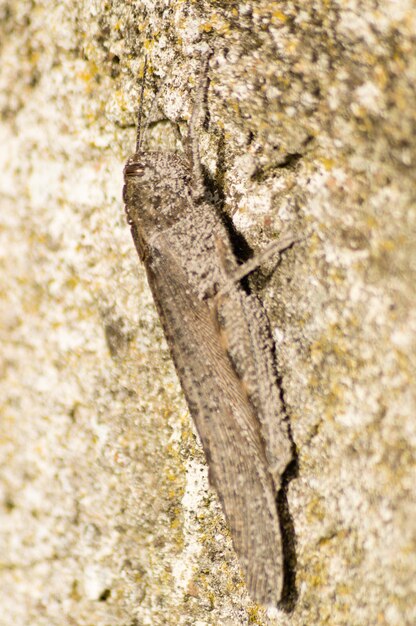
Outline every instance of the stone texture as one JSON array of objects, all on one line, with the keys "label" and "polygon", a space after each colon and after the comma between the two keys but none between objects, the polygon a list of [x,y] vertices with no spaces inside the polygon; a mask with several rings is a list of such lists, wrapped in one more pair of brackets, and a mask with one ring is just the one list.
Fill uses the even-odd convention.
[{"label": "stone texture", "polygon": [[[266,2],[73,2],[11,0],[0,4],[0,301],[0,467],[0,626],[22,626],[261,625],[411,625],[416,622],[415,425],[415,147],[415,2]],[[170,120],[187,128],[201,52],[213,48],[208,99],[209,125],[201,131],[202,161],[224,196],[224,209],[253,250],[261,250],[284,228],[305,238],[251,280],[267,307],[274,331],[284,396],[298,452],[298,474],[287,485],[288,519],[287,542],[294,542],[296,577],[284,605],[268,615],[247,596],[218,502],[208,487],[205,463],[168,355],[148,289],[125,223],[121,199],[122,165],[133,147],[135,118],[144,54],[150,59],[145,99],[147,113],[156,90],[162,87],[148,135],[153,146],[178,149]]]}]

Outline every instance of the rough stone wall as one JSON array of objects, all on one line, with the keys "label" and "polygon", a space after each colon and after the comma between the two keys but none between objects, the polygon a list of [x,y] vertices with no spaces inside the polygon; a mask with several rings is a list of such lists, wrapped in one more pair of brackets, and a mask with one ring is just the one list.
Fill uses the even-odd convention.
[{"label": "rough stone wall", "polygon": [[[246,625],[315,626],[413,625],[416,621],[415,392],[416,271],[415,232],[415,166],[416,2],[409,0],[278,2],[182,1],[99,1],[3,0],[0,5],[0,466],[0,626]],[[135,118],[144,55],[149,56],[144,105],[147,113],[155,92],[162,88],[148,137],[155,148],[178,149],[171,121],[187,129],[201,53],[212,48],[207,108],[210,116],[200,138],[202,161],[224,197],[224,209],[254,251],[260,251],[285,228],[303,239],[252,278],[252,286],[266,305],[275,337],[284,398],[298,452],[297,473],[287,485],[286,539],[292,551],[290,592],[280,608],[267,613],[248,598],[215,494],[208,487],[204,459],[177,382],[148,289],[125,222],[121,198],[123,163],[134,146]]]}]

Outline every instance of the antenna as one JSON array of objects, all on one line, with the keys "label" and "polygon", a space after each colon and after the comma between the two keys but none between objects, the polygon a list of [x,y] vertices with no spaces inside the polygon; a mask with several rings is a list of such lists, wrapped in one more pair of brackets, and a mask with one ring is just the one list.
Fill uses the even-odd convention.
[{"label": "antenna", "polygon": [[154,96],[149,108],[149,113],[146,122],[144,126],[143,131],[141,138],[140,144],[143,144],[145,136],[149,128],[152,118],[152,112],[154,112],[157,102],[167,81],[170,77],[174,68],[173,62],[167,72],[165,76],[162,80],[162,82],[158,90]]},{"label": "antenna", "polygon": [[141,86],[139,106],[138,115],[137,131],[136,140],[136,153],[139,153],[143,137],[141,134],[141,128],[143,111],[144,91],[146,75],[147,67],[147,54],[144,59],[144,63],[142,81]]},{"label": "antenna", "polygon": [[146,121],[143,127],[143,132],[141,128],[143,109],[143,98],[144,88],[147,66],[147,56],[146,54],[144,64],[143,75],[141,88],[139,109],[138,114],[138,123],[136,145],[136,153],[140,151],[140,149],[143,144],[150,125],[152,120],[152,113],[155,109],[158,100],[167,81],[170,77],[174,68],[173,64],[171,65],[162,81],[162,83],[152,100],[149,109]]}]

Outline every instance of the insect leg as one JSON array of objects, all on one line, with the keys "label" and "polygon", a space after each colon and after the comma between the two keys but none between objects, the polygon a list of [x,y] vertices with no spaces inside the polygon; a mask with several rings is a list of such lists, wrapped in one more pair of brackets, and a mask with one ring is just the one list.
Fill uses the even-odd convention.
[{"label": "insect leg", "polygon": [[[282,252],[292,246],[292,244],[298,241],[300,241],[289,232],[275,241],[274,241],[261,252],[251,259],[247,261],[231,273],[228,273],[227,282],[217,294],[217,296],[223,295],[235,284],[257,269],[259,266],[270,258]],[[219,258],[221,258],[221,250],[219,250]]]}]

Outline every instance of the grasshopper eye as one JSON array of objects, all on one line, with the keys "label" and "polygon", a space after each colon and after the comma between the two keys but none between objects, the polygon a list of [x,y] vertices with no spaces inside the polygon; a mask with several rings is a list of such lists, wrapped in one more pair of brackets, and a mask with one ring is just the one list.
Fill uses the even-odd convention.
[{"label": "grasshopper eye", "polygon": [[145,169],[141,164],[137,163],[130,163],[132,164],[127,164],[124,169],[124,173],[125,177],[141,177],[145,174]]}]

